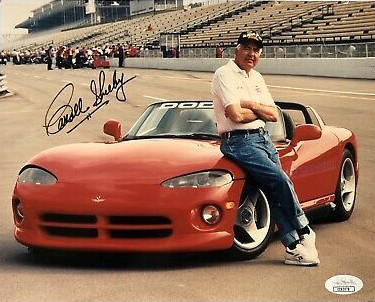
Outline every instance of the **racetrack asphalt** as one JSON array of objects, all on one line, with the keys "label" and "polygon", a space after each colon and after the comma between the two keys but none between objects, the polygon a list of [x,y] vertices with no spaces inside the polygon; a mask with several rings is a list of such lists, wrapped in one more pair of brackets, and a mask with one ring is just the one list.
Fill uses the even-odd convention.
[{"label": "racetrack asphalt", "polygon": [[[102,131],[103,123],[110,118],[122,121],[123,132],[127,131],[147,105],[158,99],[194,99],[211,100],[210,84],[213,73],[207,72],[147,70],[125,68],[116,70],[118,76],[124,75],[125,79],[137,76],[125,85],[126,102],[119,102],[112,92],[109,97],[110,103],[103,107],[68,135],[64,130],[54,135],[46,135],[45,120],[49,105],[65,85],[72,83],[74,87],[74,101],[80,97],[84,100],[93,100],[90,90],[91,80],[98,82],[101,70],[59,70],[47,71],[45,65],[15,66],[9,64],[1,69],[7,76],[8,86],[13,95],[0,99],[0,302],[39,301],[235,301],[375,301],[375,219],[374,166],[375,86],[373,81],[364,80],[293,76],[265,75],[265,79],[275,100],[286,101],[297,101],[313,106],[321,115],[327,124],[348,128],[357,135],[359,146],[360,176],[356,205],[352,218],[348,222],[336,223],[323,221],[314,223],[321,263],[318,267],[306,268],[283,265],[284,249],[276,238],[261,256],[251,261],[231,262],[219,257],[218,253],[177,255],[153,254],[92,254],[50,253],[37,258],[29,255],[26,248],[14,241],[11,201],[13,187],[19,170],[29,158],[44,149],[58,145],[79,142],[110,140]],[[334,275],[351,275],[362,279],[363,287],[358,293],[348,295],[337,295],[326,290],[325,282]],[[107,83],[111,82],[115,68],[104,71]]]}]

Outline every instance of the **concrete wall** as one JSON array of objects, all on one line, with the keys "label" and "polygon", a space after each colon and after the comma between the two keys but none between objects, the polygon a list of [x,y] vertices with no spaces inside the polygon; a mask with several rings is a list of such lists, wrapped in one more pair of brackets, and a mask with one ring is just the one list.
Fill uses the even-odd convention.
[{"label": "concrete wall", "polygon": [[[152,0],[143,0],[141,1],[130,1],[130,15],[135,15],[143,13],[152,12],[154,9],[154,1]],[[145,27],[147,26],[146,24]]]},{"label": "concrete wall", "polygon": [[[298,75],[313,76],[335,77],[344,78],[369,79],[375,79],[375,58],[341,58],[337,59],[331,58],[304,58],[282,59],[266,59],[264,58],[260,60],[256,70],[264,74]],[[163,58],[129,58],[125,60],[125,67],[152,69],[173,70],[200,71],[214,71],[219,67],[227,63],[228,59],[215,59],[209,58],[205,59],[199,58],[181,58],[177,59]],[[111,66],[118,66],[118,59],[112,59]]]}]

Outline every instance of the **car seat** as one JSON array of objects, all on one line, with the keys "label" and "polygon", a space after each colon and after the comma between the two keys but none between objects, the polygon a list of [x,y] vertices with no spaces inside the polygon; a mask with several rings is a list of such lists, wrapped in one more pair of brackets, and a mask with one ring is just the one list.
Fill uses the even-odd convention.
[{"label": "car seat", "polygon": [[283,115],[285,126],[286,134],[286,138],[290,140],[293,138],[294,132],[296,126],[292,118],[288,113],[283,111],[282,113]]}]

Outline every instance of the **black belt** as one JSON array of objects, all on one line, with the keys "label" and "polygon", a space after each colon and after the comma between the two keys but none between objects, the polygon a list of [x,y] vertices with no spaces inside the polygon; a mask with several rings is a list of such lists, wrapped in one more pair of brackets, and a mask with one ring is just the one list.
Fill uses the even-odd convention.
[{"label": "black belt", "polygon": [[265,128],[261,127],[259,128],[253,129],[235,130],[227,132],[222,133],[221,136],[223,138],[229,138],[232,136],[237,135],[254,134],[263,134],[265,130],[263,129]]}]

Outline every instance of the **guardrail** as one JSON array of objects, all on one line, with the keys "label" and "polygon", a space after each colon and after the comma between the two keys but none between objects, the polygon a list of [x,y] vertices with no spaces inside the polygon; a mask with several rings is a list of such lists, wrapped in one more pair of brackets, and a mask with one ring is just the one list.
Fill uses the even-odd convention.
[{"label": "guardrail", "polygon": [[[263,74],[292,75],[312,76],[359,79],[375,79],[375,75],[373,71],[375,64],[375,57],[371,58],[287,58],[283,59],[269,58],[262,59],[255,69]],[[129,58],[125,60],[125,68],[132,68],[171,70],[200,71],[207,72],[214,72],[217,68],[226,64],[229,59],[215,58],[208,58],[204,59],[198,58],[187,58],[177,59],[156,57],[154,58]],[[109,60],[112,67],[118,67],[118,59],[114,58]]]}]

